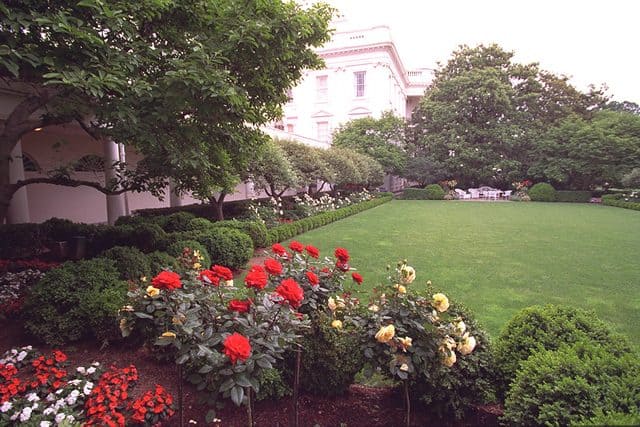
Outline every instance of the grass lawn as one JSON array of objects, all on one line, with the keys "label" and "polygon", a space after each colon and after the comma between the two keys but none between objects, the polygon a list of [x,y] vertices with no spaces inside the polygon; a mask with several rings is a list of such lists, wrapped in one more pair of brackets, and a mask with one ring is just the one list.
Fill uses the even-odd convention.
[{"label": "grass lawn", "polygon": [[297,237],[300,242],[317,245],[323,255],[332,254],[335,247],[342,246],[350,250],[352,266],[358,269],[365,278],[364,291],[385,280],[385,266],[405,257],[418,273],[413,286],[424,287],[427,280],[431,280],[436,288],[471,308],[494,338],[515,312],[524,307],[536,304],[561,303],[593,310],[602,318],[636,342],[640,340],[640,212],[596,205],[555,203],[503,203],[416,201],[391,202]]}]

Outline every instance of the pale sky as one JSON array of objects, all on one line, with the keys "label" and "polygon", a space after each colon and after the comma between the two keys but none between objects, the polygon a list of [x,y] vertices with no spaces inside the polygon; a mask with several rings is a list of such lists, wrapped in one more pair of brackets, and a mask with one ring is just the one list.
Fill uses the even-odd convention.
[{"label": "pale sky", "polygon": [[640,104],[640,34],[638,21],[640,17],[640,0],[538,0],[534,1],[514,0],[332,0],[328,1],[343,12],[351,24],[358,26],[388,25],[406,68],[435,67],[437,61],[446,62],[453,50],[460,44],[476,45],[495,42],[507,50],[516,52],[515,60],[522,63],[539,62],[543,69],[570,76],[573,84],[580,90],[586,90],[589,83],[598,86],[603,83],[608,86],[608,94],[618,101],[628,100]]}]

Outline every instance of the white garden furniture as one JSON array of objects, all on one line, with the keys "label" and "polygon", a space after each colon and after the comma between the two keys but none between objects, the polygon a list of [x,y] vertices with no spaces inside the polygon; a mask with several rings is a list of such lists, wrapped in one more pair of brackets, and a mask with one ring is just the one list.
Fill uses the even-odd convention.
[{"label": "white garden furniture", "polygon": [[480,198],[480,190],[476,188],[470,188],[468,190],[471,199],[476,199]]},{"label": "white garden furniture", "polygon": [[457,193],[458,199],[471,199],[472,197],[473,196],[469,193],[468,193],[461,189],[456,188],[456,189],[453,190]]}]

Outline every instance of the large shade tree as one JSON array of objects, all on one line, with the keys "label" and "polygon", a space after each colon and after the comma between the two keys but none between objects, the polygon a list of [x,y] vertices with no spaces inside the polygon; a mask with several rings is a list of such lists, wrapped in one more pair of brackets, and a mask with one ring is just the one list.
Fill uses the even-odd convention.
[{"label": "large shade tree", "polygon": [[521,64],[513,62],[513,53],[494,45],[476,47],[460,46],[445,65],[440,65],[431,84],[413,114],[408,130],[408,149],[412,157],[425,157],[439,166],[446,174],[467,186],[491,183],[504,186],[514,180],[523,178],[534,160],[532,149],[545,131],[571,115],[587,119],[604,101],[601,92],[592,89],[589,93],[582,93],[569,84],[568,78],[541,70],[537,64]]},{"label": "large shade tree", "polygon": [[588,189],[598,186],[607,186],[620,185],[624,176],[636,168],[640,168],[640,116],[624,111],[603,110],[596,113],[590,121],[580,117],[572,116],[564,120],[557,126],[550,129],[535,147],[534,152],[536,160],[529,169],[529,174],[534,178],[551,182],[556,188],[577,189]]},{"label": "large shade tree", "polygon": [[253,157],[249,162],[248,174],[254,185],[255,189],[264,191],[269,197],[280,197],[288,190],[296,187],[300,184],[300,180],[292,164],[277,139],[275,140],[270,140],[261,147],[255,152]]},{"label": "large shade tree", "polygon": [[328,40],[328,24],[333,11],[324,4],[303,9],[294,3],[275,0],[198,0],[129,2],[92,0],[44,2],[33,0],[9,1],[0,4],[0,76],[6,86],[22,94],[5,122],[0,125],[0,217],[4,219],[11,197],[20,186],[33,182],[48,182],[66,185],[79,185],[67,176],[29,180],[13,184],[9,182],[9,155],[21,137],[35,128],[75,121],[97,140],[109,138],[132,146],[148,158],[141,171],[124,174],[117,187],[114,182],[100,190],[109,195],[131,189],[161,189],[162,179],[172,176],[179,191],[191,190],[204,199],[227,192],[240,177],[255,146],[263,141],[256,127],[280,116],[280,105],[286,101],[286,89],[292,87],[301,76],[302,70],[320,66],[322,60],[311,50]]},{"label": "large shade tree", "polygon": [[393,115],[391,111],[385,111],[378,119],[369,117],[351,120],[340,126],[333,134],[332,144],[337,147],[349,148],[372,157],[384,168],[385,173],[392,174],[399,174],[404,170],[406,158],[404,149],[405,143],[405,123],[403,119]]}]

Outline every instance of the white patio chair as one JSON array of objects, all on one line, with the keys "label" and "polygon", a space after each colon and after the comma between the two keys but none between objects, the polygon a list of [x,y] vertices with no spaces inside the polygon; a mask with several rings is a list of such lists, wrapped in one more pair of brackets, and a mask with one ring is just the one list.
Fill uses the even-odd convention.
[{"label": "white patio chair", "polygon": [[461,189],[460,189],[457,188],[453,190],[457,193],[458,199],[471,199],[471,194],[468,193]]},{"label": "white patio chair", "polygon": [[512,190],[508,190],[503,192],[503,197],[506,199],[510,199],[511,193],[512,195]]},{"label": "white patio chair", "polygon": [[485,192],[486,196],[487,199],[492,200],[497,200],[498,192],[499,191],[494,190],[490,190]]},{"label": "white patio chair", "polygon": [[480,198],[480,190],[476,188],[470,188],[468,190],[471,199],[476,199]]}]

